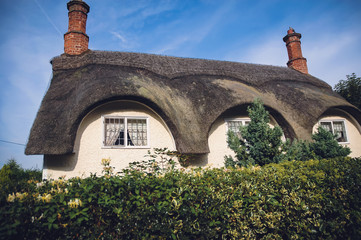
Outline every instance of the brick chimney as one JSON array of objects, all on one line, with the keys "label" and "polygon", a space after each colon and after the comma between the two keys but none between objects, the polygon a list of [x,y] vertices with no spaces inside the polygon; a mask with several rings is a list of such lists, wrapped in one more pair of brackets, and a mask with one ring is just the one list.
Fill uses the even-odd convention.
[{"label": "brick chimney", "polygon": [[69,20],[68,32],[64,34],[64,53],[71,55],[79,55],[88,50],[88,46],[89,38],[86,32],[86,28],[87,14],[90,8],[86,3],[81,0],[72,0],[67,3],[68,14]]},{"label": "brick chimney", "polygon": [[308,74],[307,61],[302,55],[301,44],[300,38],[301,40],[301,35],[300,33],[296,33],[294,29],[290,27],[288,31],[287,30],[287,34],[283,39],[283,40],[286,44],[287,49],[289,58],[289,61],[287,62],[287,66],[301,72],[305,74]]}]

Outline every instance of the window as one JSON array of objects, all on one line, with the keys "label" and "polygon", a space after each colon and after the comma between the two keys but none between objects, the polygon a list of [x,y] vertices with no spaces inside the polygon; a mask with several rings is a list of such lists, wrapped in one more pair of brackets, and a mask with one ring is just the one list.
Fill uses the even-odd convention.
[{"label": "window", "polygon": [[226,119],[227,127],[227,133],[229,130],[235,133],[239,136],[240,136],[240,126],[245,126],[249,124],[251,120],[249,119]]},{"label": "window", "polygon": [[104,126],[104,136],[103,145],[106,147],[125,147],[123,148],[132,147],[147,147],[149,139],[148,138],[148,118],[142,117],[123,117],[107,116],[103,118]]},{"label": "window", "polygon": [[336,135],[336,140],[339,142],[348,142],[346,131],[345,124],[344,120],[332,120],[330,121],[321,121],[320,124],[323,128]]}]

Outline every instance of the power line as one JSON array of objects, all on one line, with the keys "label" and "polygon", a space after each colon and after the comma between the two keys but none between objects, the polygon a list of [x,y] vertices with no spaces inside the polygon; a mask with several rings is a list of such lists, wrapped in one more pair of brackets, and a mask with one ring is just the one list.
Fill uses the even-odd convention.
[{"label": "power line", "polygon": [[3,140],[0,139],[0,143],[1,142],[17,145],[26,146],[25,144],[18,143],[9,141]]}]

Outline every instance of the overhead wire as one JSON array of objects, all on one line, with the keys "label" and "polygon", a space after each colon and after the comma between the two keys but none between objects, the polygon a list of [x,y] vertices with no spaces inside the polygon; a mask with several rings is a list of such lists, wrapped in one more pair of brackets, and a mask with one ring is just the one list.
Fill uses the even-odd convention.
[{"label": "overhead wire", "polygon": [[1,140],[0,138],[0,142],[4,142],[5,143],[17,145],[26,146],[25,144],[13,142],[11,141]]}]

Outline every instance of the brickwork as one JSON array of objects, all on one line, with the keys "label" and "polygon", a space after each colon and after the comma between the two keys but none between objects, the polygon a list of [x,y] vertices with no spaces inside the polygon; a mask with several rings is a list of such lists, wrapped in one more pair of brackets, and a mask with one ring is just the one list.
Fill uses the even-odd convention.
[{"label": "brickwork", "polygon": [[287,66],[294,69],[306,74],[308,74],[307,61],[302,55],[301,44],[300,38],[301,40],[301,34],[295,32],[294,29],[290,28],[287,33],[288,33],[283,39],[284,42],[286,42],[287,52],[288,50],[289,61],[287,62]]},{"label": "brickwork", "polygon": [[86,34],[86,28],[87,14],[89,11],[89,6],[84,2],[80,0],[73,0],[68,2],[67,7],[69,11],[68,15],[69,17],[69,21],[68,32],[64,34],[64,53],[71,55],[79,55],[88,50],[88,46],[89,38]]}]

